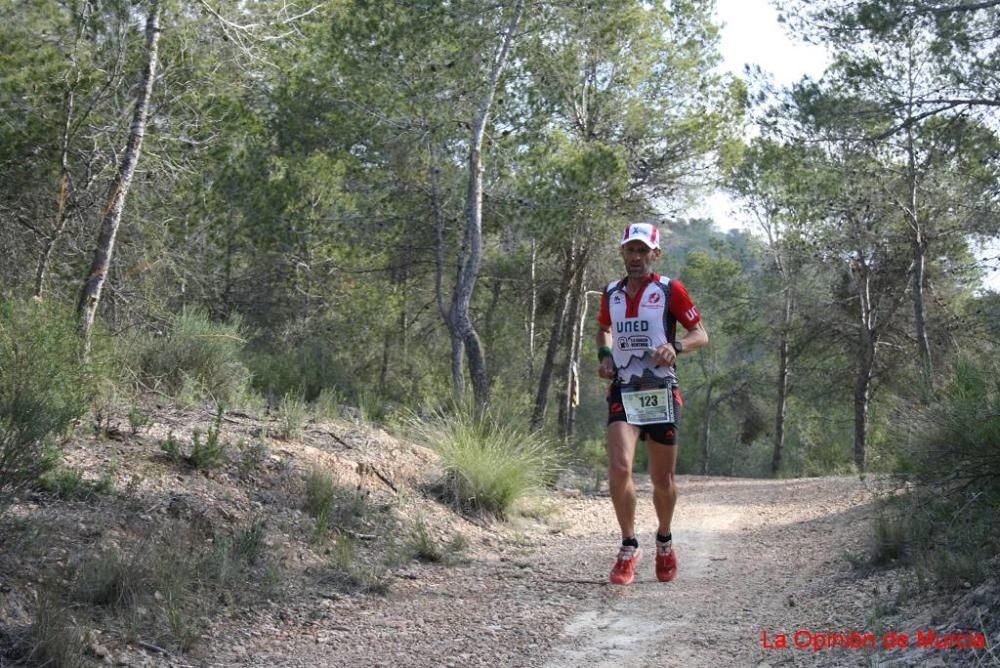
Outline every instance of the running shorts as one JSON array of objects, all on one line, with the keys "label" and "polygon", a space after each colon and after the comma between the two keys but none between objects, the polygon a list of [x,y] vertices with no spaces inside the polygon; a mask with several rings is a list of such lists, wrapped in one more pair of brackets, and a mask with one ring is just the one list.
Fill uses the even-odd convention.
[{"label": "running shorts", "polygon": [[[683,400],[676,386],[672,391],[672,396],[674,403],[674,413],[675,421],[671,423],[662,423],[641,425],[639,439],[644,440],[651,440],[657,443],[672,446],[677,444],[677,440],[681,415],[681,409],[683,405]],[[615,382],[610,384],[608,391],[607,399],[609,410],[608,421],[609,425],[615,422],[627,421],[625,410],[622,403],[621,388],[619,383]]]}]

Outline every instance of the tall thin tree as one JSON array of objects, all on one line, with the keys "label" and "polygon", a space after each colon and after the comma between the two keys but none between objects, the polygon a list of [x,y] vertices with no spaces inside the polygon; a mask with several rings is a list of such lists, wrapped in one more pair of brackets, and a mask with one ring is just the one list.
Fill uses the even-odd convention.
[{"label": "tall thin tree", "polygon": [[80,321],[84,344],[84,355],[89,353],[93,324],[112,259],[117,235],[120,225],[125,202],[139,159],[146,130],[150,101],[156,76],[158,61],[158,46],[160,35],[160,0],[151,0],[145,28],[146,40],[145,59],[126,147],[109,189],[108,201],[101,213],[99,235],[90,268],[86,277],[77,307],[77,316]]}]

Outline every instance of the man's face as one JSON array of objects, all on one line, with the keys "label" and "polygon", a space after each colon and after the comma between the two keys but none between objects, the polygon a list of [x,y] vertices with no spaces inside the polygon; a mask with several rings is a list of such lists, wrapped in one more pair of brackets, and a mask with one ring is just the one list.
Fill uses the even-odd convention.
[{"label": "man's face", "polygon": [[644,242],[636,240],[628,242],[621,247],[621,252],[629,278],[642,278],[651,272],[653,263],[659,258],[661,253],[660,249],[651,249]]}]

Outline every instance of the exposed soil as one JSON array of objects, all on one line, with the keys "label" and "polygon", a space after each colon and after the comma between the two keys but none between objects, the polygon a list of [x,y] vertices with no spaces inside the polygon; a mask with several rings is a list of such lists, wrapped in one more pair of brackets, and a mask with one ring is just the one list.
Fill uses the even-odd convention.
[{"label": "exposed soil", "polygon": [[[266,517],[268,555],[281,569],[271,595],[222,606],[202,621],[198,640],[184,653],[113,626],[92,630],[87,642],[89,659],[97,664],[142,666],[544,666],[551,668],[615,666],[711,666],[993,665],[987,653],[960,649],[885,650],[796,648],[796,634],[859,631],[881,639],[888,632],[984,630],[992,648],[1000,647],[1000,633],[989,625],[999,601],[995,588],[983,587],[929,600],[914,586],[912,578],[891,570],[864,572],[852,567],[850,556],[864,552],[874,506],[870,484],[848,477],[773,481],[679,476],[680,497],[673,528],[680,569],[678,580],[664,585],[653,577],[651,489],[639,473],[639,539],[645,552],[635,584],[624,588],[606,584],[619,541],[609,497],[566,476],[557,488],[505,523],[460,516],[432,493],[439,472],[433,452],[354,422],[310,423],[299,439],[275,439],[273,419],[231,413],[224,423],[224,439],[260,444],[258,461],[230,446],[226,465],[206,473],[165,459],[158,445],[171,430],[182,440],[211,424],[211,414],[158,410],[153,424],[136,436],[115,432],[116,438],[79,438],[68,444],[67,462],[94,480],[114,461],[115,493],[81,501],[65,501],[34,492],[10,510],[0,526],[8,544],[0,551],[0,666],[16,665],[2,643],[31,622],[31,610],[43,586],[84,554],[134,542],[174,521],[219,528]],[[316,465],[337,473],[343,485],[361,490],[409,527],[420,518],[439,545],[461,534],[466,545],[441,563],[394,563],[388,594],[358,593],[336,586],[323,576],[329,548],[310,539],[315,521],[302,510],[304,477]],[[962,615],[949,611],[962,595]],[[65,615],[93,619],[69,609]],[[783,633],[789,648],[777,648]]]}]

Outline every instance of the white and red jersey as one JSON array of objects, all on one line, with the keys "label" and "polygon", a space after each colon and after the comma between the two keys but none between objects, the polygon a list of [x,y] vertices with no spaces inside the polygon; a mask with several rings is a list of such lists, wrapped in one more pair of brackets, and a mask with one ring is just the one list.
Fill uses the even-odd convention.
[{"label": "white and red jersey", "polygon": [[605,287],[602,297],[598,321],[602,328],[611,331],[613,360],[618,373],[618,380],[623,383],[635,383],[652,375],[658,379],[667,379],[672,385],[677,383],[676,370],[672,367],[662,367],[652,363],[652,354],[659,347],[675,339],[677,322],[689,331],[700,322],[701,317],[682,282],[652,273],[646,277],[634,298],[630,298],[625,289],[627,279],[612,282]]}]

